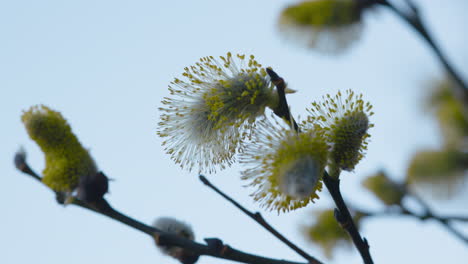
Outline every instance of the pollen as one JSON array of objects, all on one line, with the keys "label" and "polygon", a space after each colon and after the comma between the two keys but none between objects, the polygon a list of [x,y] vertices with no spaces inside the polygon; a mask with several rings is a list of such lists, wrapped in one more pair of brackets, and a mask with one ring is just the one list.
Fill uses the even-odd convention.
[{"label": "pollen", "polygon": [[264,119],[259,122],[252,141],[241,155],[240,162],[245,164],[248,168],[242,172],[242,179],[248,181],[250,186],[257,188],[252,195],[255,201],[259,202],[263,207],[280,212],[286,212],[303,207],[318,198],[317,192],[322,189],[322,176],[327,162],[328,148],[323,131],[319,129],[305,131],[299,134],[295,131],[290,129],[283,120],[274,120]]},{"label": "pollen", "polygon": [[63,192],[72,192],[77,186],[81,177],[97,174],[97,168],[95,163],[89,153],[81,144],[71,130],[70,126],[60,113],[42,105],[31,107],[29,110],[24,112],[21,118],[31,139],[37,143],[45,155],[46,165],[43,174],[42,181],[53,190]]},{"label": "pollen", "polygon": [[339,173],[340,170],[352,171],[359,162],[364,156],[367,149],[369,136],[368,129],[374,126],[369,120],[369,117],[373,115],[372,106],[369,102],[365,102],[362,98],[362,94],[356,95],[352,90],[347,90],[344,95],[339,91],[335,96],[327,95],[323,97],[321,102],[312,102],[312,107],[307,109],[309,113],[307,120],[302,123],[302,128],[307,129],[317,125],[324,129],[326,138],[331,149],[329,159],[329,166],[332,173]]},{"label": "pollen", "polygon": [[183,168],[189,170],[197,168],[199,172],[213,172],[231,165],[235,161],[235,156],[242,148],[242,141],[250,135],[255,126],[255,121],[258,117],[263,116],[266,107],[275,108],[278,102],[277,94],[261,64],[257,62],[253,56],[246,57],[243,53],[233,56],[230,52],[216,59],[212,56],[202,58],[192,66],[186,67],[182,78],[176,78],[169,87],[172,97],[166,97],[162,102],[164,106],[160,108],[161,115],[157,134],[163,138],[166,152],[171,155],[172,159]]}]

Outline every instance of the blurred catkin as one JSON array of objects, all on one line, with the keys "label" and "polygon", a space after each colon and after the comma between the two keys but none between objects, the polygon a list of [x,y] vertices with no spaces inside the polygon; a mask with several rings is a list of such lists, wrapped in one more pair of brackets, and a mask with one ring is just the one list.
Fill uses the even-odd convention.
[{"label": "blurred catkin", "polygon": [[[344,229],[340,226],[335,218],[333,210],[323,210],[315,212],[315,221],[312,225],[308,226],[303,226],[303,230],[307,237],[312,243],[317,244],[322,248],[326,256],[330,259],[333,255],[332,252],[341,246],[346,246],[348,247],[352,245],[352,242],[349,236]],[[353,219],[357,227],[358,226],[362,216],[355,215]]]},{"label": "blurred catkin", "polygon": [[361,16],[366,6],[360,4],[354,0],[311,0],[291,5],[283,10],[280,16],[278,25],[282,36],[301,44],[307,48],[311,48],[320,52],[330,54],[338,54],[348,49],[354,42],[360,38],[362,29]]},{"label": "blurred catkin", "polygon": [[29,135],[39,146],[45,155],[46,166],[43,172],[43,176],[42,181],[48,186],[54,190],[60,192],[71,192],[77,187],[80,177],[97,173],[97,166],[87,150],[81,145],[76,136],[72,133],[71,128],[67,122],[60,113],[42,105],[32,107],[27,111],[24,112],[21,118]]},{"label": "blurred catkin", "polygon": [[426,107],[427,109],[434,113],[444,140],[445,145],[452,147],[458,147],[462,145],[466,146],[466,142],[468,137],[468,118],[464,113],[463,107],[458,99],[453,95],[452,90],[453,92],[452,86],[456,85],[450,79],[447,78],[430,83],[433,86],[431,95],[427,98]]},{"label": "blurred catkin", "polygon": [[413,186],[420,187],[424,190],[430,191],[436,198],[450,198],[460,190],[467,175],[468,163],[468,155],[467,153],[452,149],[445,149],[443,150],[426,150],[416,153],[413,157],[407,171],[407,182]]},{"label": "blurred catkin", "polygon": [[404,197],[404,193],[399,186],[388,177],[386,173],[382,172],[379,172],[367,178],[362,182],[363,186],[373,193],[377,198],[387,205],[395,205],[400,204],[403,197]]}]

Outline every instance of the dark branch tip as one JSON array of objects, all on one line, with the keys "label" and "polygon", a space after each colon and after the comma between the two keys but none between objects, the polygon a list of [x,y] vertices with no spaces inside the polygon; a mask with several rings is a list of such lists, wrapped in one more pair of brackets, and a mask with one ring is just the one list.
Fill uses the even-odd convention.
[{"label": "dark branch tip", "polygon": [[364,237],[363,236],[363,241],[367,248],[370,248],[369,244],[366,238]]},{"label": "dark branch tip", "polygon": [[206,185],[210,185],[210,183],[206,177],[204,175],[200,174],[199,177],[200,181],[201,181]]},{"label": "dark branch tip", "polygon": [[27,167],[28,166],[26,162],[27,154],[23,147],[20,147],[16,152],[14,156],[14,163],[16,168],[21,171],[24,172]]}]

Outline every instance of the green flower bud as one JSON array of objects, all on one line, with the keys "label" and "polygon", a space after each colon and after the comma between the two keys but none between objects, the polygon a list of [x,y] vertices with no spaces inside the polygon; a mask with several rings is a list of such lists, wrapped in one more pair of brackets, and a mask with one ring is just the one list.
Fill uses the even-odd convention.
[{"label": "green flower bud", "polygon": [[307,120],[302,123],[302,127],[306,129],[318,125],[324,129],[327,140],[331,148],[329,159],[329,166],[331,175],[335,176],[339,174],[340,170],[352,171],[357,164],[364,156],[367,147],[369,135],[367,130],[374,125],[369,121],[369,117],[373,115],[372,106],[369,102],[365,102],[362,98],[362,94],[356,95],[352,90],[347,90],[344,96],[339,91],[336,96],[326,95],[321,102],[313,102],[311,108],[307,109],[309,113]]},{"label": "green flower bud", "polygon": [[400,186],[396,183],[389,179],[387,175],[383,172],[378,173],[369,177],[362,182],[363,186],[373,193],[377,198],[381,200],[384,204],[389,205],[396,205],[400,204],[404,196],[404,192],[402,191]]},{"label": "green flower bud", "polygon": [[466,153],[451,149],[445,149],[440,151],[434,150],[427,150],[418,152],[413,157],[407,170],[407,182],[415,187],[421,187],[422,190],[428,191],[436,198],[450,198],[460,190],[466,178],[468,166],[468,154]]},{"label": "green flower bud", "polygon": [[22,120],[30,137],[37,143],[45,155],[46,165],[43,171],[43,177],[42,181],[49,187],[58,192],[71,192],[77,187],[80,177],[97,173],[97,168],[94,161],[87,150],[82,146],[76,137],[72,132],[70,127],[66,121],[59,112],[54,111],[42,105],[32,107],[22,115]]},{"label": "green flower bud", "polygon": [[353,0],[313,0],[311,1],[305,1],[298,4],[289,6],[283,11],[282,15],[284,19],[289,19],[300,25],[325,26],[335,27],[348,25],[360,21],[360,14],[357,9],[357,3]]},{"label": "green flower bud", "polygon": [[465,144],[468,140],[468,120],[465,115],[463,107],[458,98],[453,95],[453,89],[454,83],[448,79],[445,79],[430,83],[433,87],[433,91],[431,95],[428,99],[427,106],[435,114],[446,145],[456,147]]},{"label": "green flower bud", "polygon": [[[338,223],[334,216],[334,210],[323,210],[321,211],[315,211],[316,218],[315,222],[309,226],[303,226],[303,230],[307,237],[312,243],[317,244],[322,248],[326,256],[330,259],[333,255],[333,251],[342,246],[350,247],[352,245],[352,241],[347,233]],[[356,217],[352,218],[358,228],[361,217]]]},{"label": "green flower bud", "polygon": [[298,4],[291,5],[284,9],[280,17],[279,25],[281,33],[286,37],[292,37],[304,44],[302,45],[327,53],[337,53],[345,50],[360,37],[362,29],[361,18],[362,13],[365,7],[369,5],[368,3],[362,4],[354,0],[314,0],[310,1],[305,1]]}]

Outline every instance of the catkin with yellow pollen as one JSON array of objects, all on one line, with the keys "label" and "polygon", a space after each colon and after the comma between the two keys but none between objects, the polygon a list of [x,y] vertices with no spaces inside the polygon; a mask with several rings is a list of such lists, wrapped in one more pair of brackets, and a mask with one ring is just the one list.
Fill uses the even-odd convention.
[{"label": "catkin with yellow pollen", "polygon": [[181,79],[177,78],[169,85],[170,96],[163,99],[163,107],[159,108],[161,115],[157,134],[163,138],[163,146],[172,159],[183,168],[189,170],[197,168],[199,172],[212,172],[230,165],[234,162],[234,156],[241,148],[241,142],[250,136],[255,125],[256,118],[263,115],[266,107],[275,108],[278,103],[278,96],[264,68],[255,60],[254,56],[234,55],[228,52],[226,56],[220,56],[218,60],[211,56],[201,58],[194,66],[186,67]]},{"label": "catkin with yellow pollen", "polygon": [[329,95],[324,96],[322,102],[313,102],[312,107],[307,109],[309,113],[307,120],[302,123],[302,127],[306,128],[318,125],[324,129],[327,140],[331,148],[329,159],[329,168],[331,176],[337,176],[341,170],[352,171],[358,163],[363,158],[367,148],[369,135],[368,129],[374,126],[369,120],[369,117],[373,115],[372,106],[369,102],[365,102],[362,98],[362,94],[356,95],[352,90],[347,90],[343,95],[340,91],[334,96]]},{"label": "catkin with yellow pollen", "polygon": [[97,174],[97,168],[95,163],[89,153],[81,144],[71,130],[70,126],[60,113],[42,105],[32,107],[27,111],[24,112],[21,118],[29,135],[39,146],[45,155],[46,165],[43,171],[43,176],[42,181],[53,190],[60,192],[71,192],[77,187],[80,177]]},{"label": "catkin with yellow pollen", "polygon": [[280,212],[286,212],[304,207],[318,197],[318,193],[322,187],[322,177],[327,162],[328,152],[328,146],[324,137],[323,131],[318,128],[305,131],[298,133],[279,121],[275,122],[264,119],[258,123],[257,128],[252,141],[241,155],[240,162],[245,164],[248,168],[242,172],[242,179],[248,181],[250,186],[255,187],[256,191],[252,195],[255,201],[259,202],[263,207]]}]

